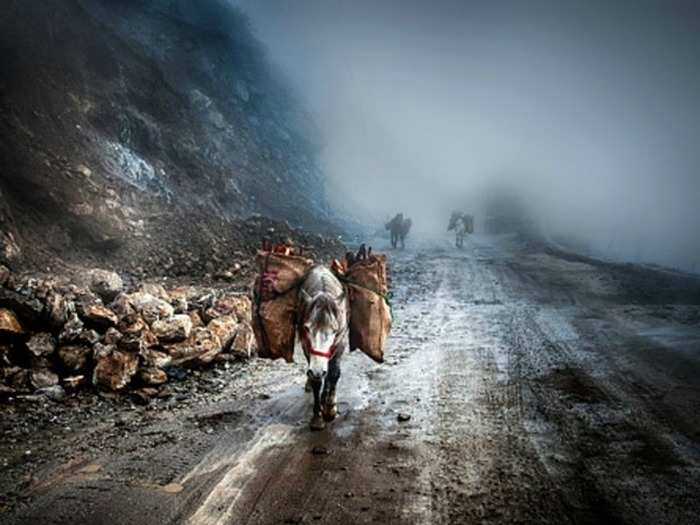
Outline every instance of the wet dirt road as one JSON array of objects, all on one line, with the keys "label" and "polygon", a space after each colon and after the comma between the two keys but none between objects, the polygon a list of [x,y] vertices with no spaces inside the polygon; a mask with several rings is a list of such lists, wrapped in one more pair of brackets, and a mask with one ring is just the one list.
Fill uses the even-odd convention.
[{"label": "wet dirt road", "polygon": [[155,410],[85,432],[80,453],[68,460],[48,462],[26,486],[31,499],[10,518],[9,523],[189,523],[194,525],[292,523],[596,523],[692,524],[700,522],[700,299],[698,279],[629,266],[608,265],[521,243],[511,238],[473,236],[463,252],[439,242],[391,254],[395,324],[385,365],[375,365],[358,352],[345,357],[338,395],[340,416],[323,432],[308,431],[311,399],[303,390],[303,368],[276,363],[253,364],[244,375],[205,401],[166,411]]}]

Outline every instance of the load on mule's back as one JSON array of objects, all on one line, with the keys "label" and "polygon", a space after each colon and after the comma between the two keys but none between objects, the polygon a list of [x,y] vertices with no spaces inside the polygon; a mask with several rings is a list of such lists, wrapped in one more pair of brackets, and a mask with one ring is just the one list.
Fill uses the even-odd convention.
[{"label": "load on mule's back", "polygon": [[448,231],[454,230],[456,235],[455,243],[457,248],[463,248],[464,244],[464,239],[467,234],[472,234],[474,231],[474,216],[461,212],[454,211],[451,216],[448,226]]},{"label": "load on mule's back", "polygon": [[289,362],[293,361],[295,339],[299,341],[307,362],[307,385],[314,395],[314,406],[311,429],[320,430],[336,416],[336,386],[340,376],[340,362],[349,342],[351,350],[359,349],[378,362],[383,362],[384,345],[392,324],[391,313],[387,300],[386,257],[373,254],[362,246],[357,254],[348,253],[344,262],[334,261],[330,268],[316,264],[299,253],[293,254],[291,248],[281,245],[273,247],[266,243],[257,258],[260,271],[254,285],[254,302],[253,325],[259,349],[258,356],[272,359],[283,358]]},{"label": "load on mule's back", "polygon": [[400,241],[401,248],[405,248],[405,240],[412,226],[412,220],[409,218],[404,218],[403,213],[399,213],[385,224],[385,229],[390,231],[392,248],[397,248]]}]

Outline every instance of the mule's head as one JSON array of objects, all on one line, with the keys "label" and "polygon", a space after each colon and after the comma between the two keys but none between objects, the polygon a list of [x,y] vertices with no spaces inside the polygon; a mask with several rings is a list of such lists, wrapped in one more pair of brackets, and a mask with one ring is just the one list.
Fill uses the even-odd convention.
[{"label": "mule's head", "polygon": [[340,308],[334,299],[326,294],[320,293],[313,298],[309,298],[307,312],[302,329],[303,342],[309,354],[307,374],[312,381],[321,381],[327,373],[329,362],[335,351],[338,336],[343,330]]}]

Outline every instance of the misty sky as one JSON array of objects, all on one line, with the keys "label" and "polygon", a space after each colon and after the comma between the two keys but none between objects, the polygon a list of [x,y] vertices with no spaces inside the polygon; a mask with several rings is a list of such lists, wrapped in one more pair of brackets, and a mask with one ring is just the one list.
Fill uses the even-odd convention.
[{"label": "misty sky", "polygon": [[272,60],[282,68],[319,124],[324,141],[323,159],[331,198],[335,205],[378,222],[399,209],[413,216],[418,229],[443,229],[450,206],[479,210],[481,192],[496,182],[514,187],[534,210],[545,231],[570,234],[613,256],[700,269],[700,2],[424,1],[240,0]]}]

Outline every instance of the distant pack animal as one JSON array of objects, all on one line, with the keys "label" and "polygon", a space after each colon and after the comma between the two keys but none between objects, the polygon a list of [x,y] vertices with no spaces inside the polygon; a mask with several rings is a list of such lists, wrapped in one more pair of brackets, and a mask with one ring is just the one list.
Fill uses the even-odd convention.
[{"label": "distant pack animal", "polygon": [[319,430],[325,428],[325,421],[332,421],[337,415],[336,387],[341,374],[340,363],[345,352],[348,328],[348,299],[342,284],[330,269],[319,265],[312,268],[300,288],[299,294],[300,306],[300,321],[298,327],[298,332],[302,347],[308,363],[307,376],[307,389],[313,390],[314,400],[314,409],[310,425],[312,429]]},{"label": "distant pack animal", "polygon": [[450,221],[448,225],[448,231],[454,230],[456,236],[455,243],[457,248],[463,248],[465,235],[473,233],[474,229],[474,220],[473,216],[462,212],[453,212],[450,218]]},{"label": "distant pack animal", "polygon": [[392,248],[397,248],[399,243],[401,244],[401,248],[405,248],[405,240],[412,226],[412,220],[409,218],[404,218],[403,214],[399,213],[393,218],[385,224],[385,228],[390,231],[391,237],[391,244]]}]

